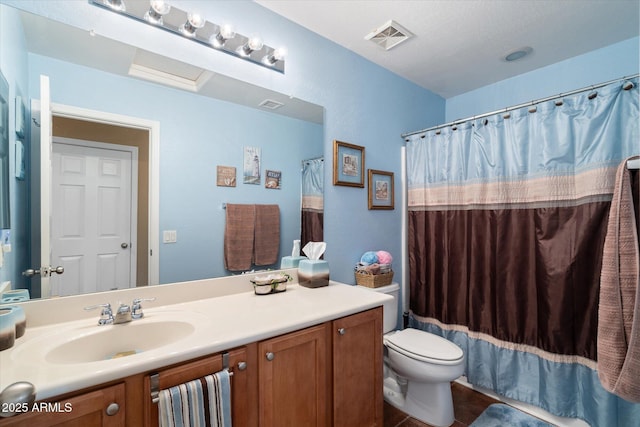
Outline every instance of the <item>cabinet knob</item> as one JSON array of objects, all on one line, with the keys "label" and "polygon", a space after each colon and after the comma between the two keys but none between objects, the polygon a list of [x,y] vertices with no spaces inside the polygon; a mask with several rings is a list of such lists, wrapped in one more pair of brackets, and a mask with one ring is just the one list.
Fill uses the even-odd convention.
[{"label": "cabinet knob", "polygon": [[345,328],[339,328],[337,331],[339,335],[344,335],[346,331]]},{"label": "cabinet knob", "polygon": [[270,361],[274,360],[275,356],[273,352],[267,352],[266,355],[265,354],[267,360]]},{"label": "cabinet knob", "polygon": [[105,411],[108,416],[112,416],[116,415],[119,411],[119,406],[116,402],[109,404]]},{"label": "cabinet knob", "polygon": [[243,371],[247,368],[247,366],[246,362],[240,362],[236,365],[238,366],[238,370]]}]

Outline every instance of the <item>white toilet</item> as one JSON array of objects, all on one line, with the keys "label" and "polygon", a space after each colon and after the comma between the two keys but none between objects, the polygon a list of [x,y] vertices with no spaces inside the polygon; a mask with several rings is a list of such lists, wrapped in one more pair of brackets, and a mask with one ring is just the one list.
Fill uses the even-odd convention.
[{"label": "white toilet", "polygon": [[366,288],[371,290],[391,295],[394,299],[383,306],[384,318],[383,326],[385,353],[384,399],[396,408],[425,423],[439,427],[450,426],[454,421],[453,404],[450,383],[463,374],[464,355],[462,349],[449,340],[425,331],[409,328],[399,331],[394,330],[397,322],[399,285],[396,283],[378,288]]}]

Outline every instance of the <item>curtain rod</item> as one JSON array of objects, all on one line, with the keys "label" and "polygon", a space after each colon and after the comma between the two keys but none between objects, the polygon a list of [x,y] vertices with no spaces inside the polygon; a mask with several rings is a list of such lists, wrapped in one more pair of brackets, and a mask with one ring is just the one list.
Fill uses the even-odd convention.
[{"label": "curtain rod", "polygon": [[576,94],[590,90],[594,90],[616,82],[640,77],[640,73],[615,79],[605,82],[564,93],[559,94],[524,103],[482,114],[468,117],[464,119],[460,119],[421,130],[405,133],[400,136],[404,139],[409,136],[434,130],[464,123],[468,121],[473,120],[511,111],[545,102],[559,98]]}]

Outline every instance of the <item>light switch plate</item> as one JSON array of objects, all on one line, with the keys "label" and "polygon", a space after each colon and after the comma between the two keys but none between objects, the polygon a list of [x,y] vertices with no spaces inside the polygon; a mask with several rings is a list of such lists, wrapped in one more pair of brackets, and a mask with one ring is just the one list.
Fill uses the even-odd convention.
[{"label": "light switch plate", "polygon": [[163,243],[176,243],[177,241],[177,231],[175,230],[164,230],[163,233]]}]

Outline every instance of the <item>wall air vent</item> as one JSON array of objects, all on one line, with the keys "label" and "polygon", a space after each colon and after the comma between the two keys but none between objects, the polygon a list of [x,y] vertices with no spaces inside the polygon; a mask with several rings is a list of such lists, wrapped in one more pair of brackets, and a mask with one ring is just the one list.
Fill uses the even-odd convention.
[{"label": "wall air vent", "polygon": [[386,50],[390,50],[392,48],[414,36],[415,35],[393,20],[391,20],[386,23],[365,36],[365,39],[374,42]]},{"label": "wall air vent", "polygon": [[268,99],[266,99],[260,103],[259,106],[267,109],[274,110],[279,108],[283,106],[284,104],[274,100]]}]

